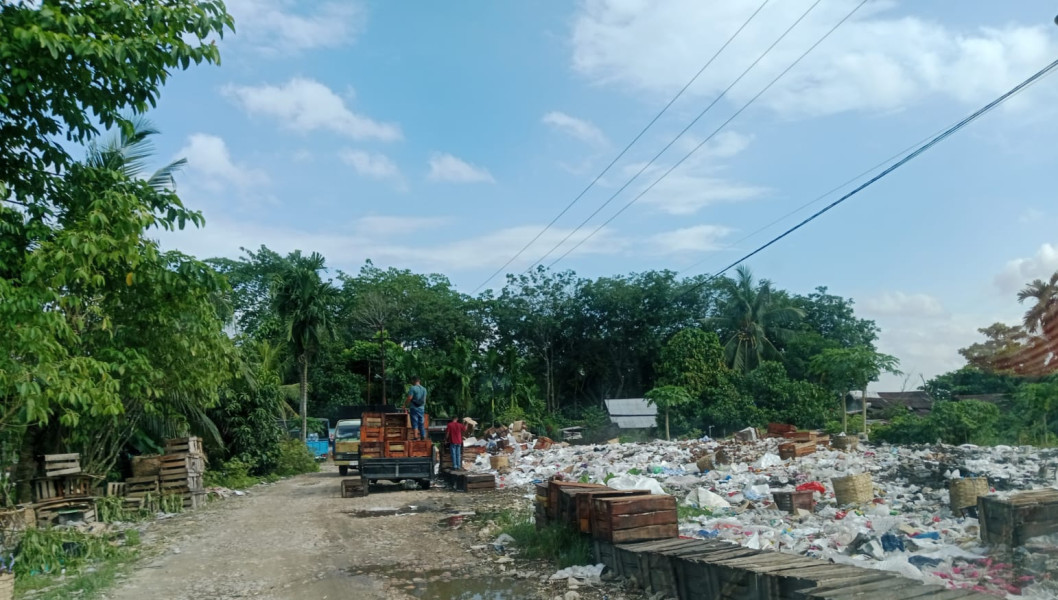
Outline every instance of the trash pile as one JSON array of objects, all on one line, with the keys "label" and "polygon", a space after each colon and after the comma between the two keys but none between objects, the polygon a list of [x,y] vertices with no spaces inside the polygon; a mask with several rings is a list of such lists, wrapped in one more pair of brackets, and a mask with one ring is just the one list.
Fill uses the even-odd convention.
[{"label": "trash pile", "polygon": [[[571,446],[557,443],[536,451],[532,443],[514,441],[509,471],[498,475],[499,486],[523,487],[555,477],[576,481],[602,483],[616,489],[648,489],[677,496],[683,505],[680,536],[734,541],[749,548],[777,550],[888,571],[955,589],[970,589],[993,594],[1058,599],[1058,534],[1033,538],[1016,549],[990,548],[981,542],[976,509],[951,511],[948,482],[970,476],[987,477],[995,493],[1006,494],[1020,490],[1058,486],[1058,450],[1018,447],[853,445],[846,451],[819,445],[813,453],[781,460],[778,447],[789,440],[745,434],[731,440]],[[835,483],[851,479],[867,486],[865,502],[840,506],[835,497]],[[778,508],[775,498],[788,499],[792,492],[811,492],[811,501],[802,506]],[[479,457],[474,469],[489,470],[490,462]]]}]

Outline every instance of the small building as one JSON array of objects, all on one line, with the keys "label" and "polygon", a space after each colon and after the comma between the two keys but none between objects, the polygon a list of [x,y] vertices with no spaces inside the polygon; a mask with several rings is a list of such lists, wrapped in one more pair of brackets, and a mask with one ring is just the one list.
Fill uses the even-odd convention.
[{"label": "small building", "polygon": [[[895,406],[904,408],[908,411],[921,416],[930,414],[934,400],[927,392],[921,391],[899,392],[875,392],[868,389],[867,394],[868,414],[880,415]],[[846,411],[851,414],[856,413],[861,413],[863,409],[862,399],[862,391],[852,391],[846,398]]]},{"label": "small building", "polygon": [[604,400],[611,422],[621,430],[644,429],[649,429],[657,426],[657,406],[648,402],[645,398],[627,398],[625,399],[608,399]]}]

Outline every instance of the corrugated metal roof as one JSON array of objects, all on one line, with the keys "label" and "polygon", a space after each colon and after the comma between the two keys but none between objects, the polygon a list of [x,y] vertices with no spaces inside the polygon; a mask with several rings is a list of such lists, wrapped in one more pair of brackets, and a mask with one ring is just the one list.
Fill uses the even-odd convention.
[{"label": "corrugated metal roof", "polygon": [[645,398],[629,398],[627,399],[608,399],[604,401],[612,422],[622,429],[635,429],[655,427],[657,422],[657,406],[648,403]]}]

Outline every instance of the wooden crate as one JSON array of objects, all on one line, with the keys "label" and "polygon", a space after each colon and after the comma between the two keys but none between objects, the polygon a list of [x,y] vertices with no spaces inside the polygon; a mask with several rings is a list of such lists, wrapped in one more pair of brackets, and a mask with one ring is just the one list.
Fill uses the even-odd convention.
[{"label": "wooden crate", "polygon": [[342,498],[362,497],[368,495],[369,491],[369,481],[360,477],[344,479],[341,482],[341,494]]},{"label": "wooden crate", "polygon": [[360,447],[360,458],[382,458],[384,455],[384,444],[381,442],[361,442]]},{"label": "wooden crate", "polygon": [[54,477],[77,474],[81,473],[81,468],[79,463],[80,455],[76,453],[62,454],[44,455],[44,468],[46,477]]},{"label": "wooden crate", "polygon": [[133,476],[138,477],[157,476],[161,468],[161,455],[144,455],[132,457],[131,463]]},{"label": "wooden crate", "polygon": [[63,497],[69,498],[74,497],[82,497],[91,495],[92,489],[93,479],[86,476],[67,476],[63,478]]},{"label": "wooden crate", "polygon": [[123,482],[107,482],[105,495],[108,497],[124,497],[127,493],[127,484]]},{"label": "wooden crate", "polygon": [[187,454],[195,456],[202,456],[204,453],[203,443],[201,438],[193,436],[192,437],[178,438],[166,440],[166,454]]},{"label": "wooden crate", "polygon": [[577,498],[580,493],[591,491],[610,491],[613,489],[601,484],[583,484],[580,486],[571,486],[560,488],[556,497],[558,504],[554,512],[555,520],[575,529],[579,528],[578,527]]},{"label": "wooden crate", "polygon": [[207,498],[206,492],[202,491],[189,491],[182,493],[183,507],[186,510],[192,510],[200,508],[205,505]]},{"label": "wooden crate", "polygon": [[592,533],[594,538],[617,543],[673,538],[678,537],[678,521],[675,496],[655,494],[646,496],[604,497],[592,499],[593,508]]},{"label": "wooden crate", "polygon": [[432,455],[433,445],[429,440],[420,440],[418,441],[411,441],[405,442],[408,449],[408,457],[428,457]]},{"label": "wooden crate", "polygon": [[171,475],[169,479],[163,478],[160,479],[160,486],[163,493],[180,493],[201,491],[204,489],[203,484],[203,480],[201,475],[186,475],[182,477]]},{"label": "wooden crate", "polygon": [[792,433],[797,431],[797,427],[795,425],[776,423],[769,423],[767,427],[767,434],[770,436],[783,436],[788,433]]},{"label": "wooden crate", "polygon": [[558,520],[560,517],[559,509],[562,490],[568,488],[595,489],[602,489],[608,487],[602,484],[582,483],[573,481],[551,480],[549,484],[548,496],[549,500],[548,505],[549,515],[552,520]]},{"label": "wooden crate", "polygon": [[144,506],[144,499],[142,498],[125,497],[123,500],[123,508],[127,510],[141,510]]},{"label": "wooden crate", "polygon": [[383,416],[383,426],[387,428],[400,428],[407,429],[411,427],[410,414],[401,412],[403,413],[385,413]]},{"label": "wooden crate", "polygon": [[980,529],[982,541],[992,544],[1001,544],[1011,548],[1023,545],[1028,538],[1058,533],[1058,490],[1049,489],[1022,492],[1006,498],[992,496],[982,496],[978,498],[978,513],[981,525]]},{"label": "wooden crate", "polygon": [[458,470],[453,470],[449,472],[453,474],[455,481],[455,488],[459,491],[469,492],[485,490],[491,490],[496,488],[496,483],[495,476],[489,473],[475,473]]},{"label": "wooden crate", "polygon": [[409,428],[401,427],[392,427],[388,426],[384,428],[383,437],[383,441],[389,442],[390,441],[403,441],[409,439]]},{"label": "wooden crate", "polygon": [[361,427],[360,434],[360,439],[361,443],[366,442],[379,442],[383,441],[383,427]]},{"label": "wooden crate", "polygon": [[361,417],[361,427],[383,428],[383,413],[363,413]]},{"label": "wooden crate", "polygon": [[815,506],[815,501],[812,491],[776,491],[772,493],[777,508],[791,514],[795,514],[798,509],[806,510],[813,513]]},{"label": "wooden crate", "polygon": [[816,452],[817,446],[814,442],[801,443],[795,442],[788,442],[778,446],[779,455],[782,460],[787,460],[812,454]]},{"label": "wooden crate", "polygon": [[650,494],[650,490],[614,490],[608,488],[604,490],[584,490],[576,495],[576,527],[581,533],[590,534],[593,519],[592,502],[593,498],[610,497],[637,496]]},{"label": "wooden crate", "polygon": [[390,458],[401,458],[408,457],[408,442],[404,441],[387,441],[383,443],[383,456]]}]

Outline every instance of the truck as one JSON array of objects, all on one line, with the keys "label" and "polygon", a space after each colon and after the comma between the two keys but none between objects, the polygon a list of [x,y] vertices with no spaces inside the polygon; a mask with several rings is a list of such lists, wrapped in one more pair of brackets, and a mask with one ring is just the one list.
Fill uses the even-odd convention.
[{"label": "truck", "polygon": [[366,484],[377,481],[386,480],[398,483],[407,480],[416,481],[421,489],[429,489],[437,469],[438,454],[430,439],[422,440],[412,439],[416,436],[410,432],[407,413],[393,412],[393,407],[386,407],[390,412],[361,412],[362,426],[358,467],[360,475]]},{"label": "truck", "polygon": [[339,474],[344,477],[348,474],[350,467],[358,467],[360,456],[360,443],[361,419],[341,419],[336,423],[333,446],[333,459],[339,470]]}]

